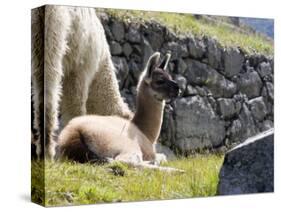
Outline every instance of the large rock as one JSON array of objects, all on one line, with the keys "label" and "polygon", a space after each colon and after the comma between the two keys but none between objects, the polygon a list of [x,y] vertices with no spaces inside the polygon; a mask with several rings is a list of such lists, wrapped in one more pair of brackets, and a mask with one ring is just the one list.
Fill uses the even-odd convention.
[{"label": "large rock", "polygon": [[224,98],[220,98],[217,100],[218,104],[219,114],[223,116],[223,118],[232,118],[239,110],[239,108],[237,108],[235,100],[231,99]]},{"label": "large rock", "polygon": [[118,42],[112,41],[110,44],[110,48],[111,54],[115,56],[116,55],[120,55],[122,52],[122,48],[120,44]]},{"label": "large rock", "polygon": [[215,69],[221,69],[222,57],[222,48],[216,41],[212,39],[208,39],[207,42],[207,56],[208,64]]},{"label": "large rock", "polygon": [[179,42],[172,41],[164,44],[162,50],[163,54],[164,54],[168,51],[172,52],[171,53],[171,61],[178,60],[180,58],[184,58],[188,56],[188,51],[186,47],[183,43]]},{"label": "large rock", "polygon": [[132,43],[140,43],[141,41],[141,36],[138,28],[140,28],[136,25],[132,24],[128,27],[128,31],[125,37],[126,37],[127,40]]},{"label": "large rock", "polygon": [[149,25],[145,26],[142,27],[142,31],[144,35],[151,45],[154,50],[159,50],[162,45],[164,41],[163,27],[156,22],[151,22]]},{"label": "large rock", "polygon": [[261,92],[262,85],[263,85],[258,73],[256,71],[250,70],[245,73],[240,75],[240,80],[238,80],[238,85],[239,89],[242,93],[246,94],[249,99],[254,98],[260,96]]},{"label": "large rock", "polygon": [[190,56],[194,58],[202,58],[205,52],[206,47],[205,46],[204,42],[201,40],[196,39],[194,38],[190,38],[189,42],[188,43],[188,48]]},{"label": "large rock", "polygon": [[176,123],[176,137],[174,145],[183,152],[192,150],[199,149],[206,147],[213,147],[221,145],[225,136],[224,122],[219,119],[215,114],[211,106],[206,99],[198,96],[192,96],[194,97],[181,98],[175,101]]},{"label": "large rock", "polygon": [[125,34],[125,30],[124,25],[123,23],[118,21],[114,21],[111,26],[111,31],[116,41],[120,41],[124,39]]},{"label": "large rock", "polygon": [[129,43],[125,43],[122,48],[123,48],[123,51],[126,57],[127,57],[128,59],[131,54],[133,50],[130,44]]},{"label": "large rock", "polygon": [[185,73],[185,75],[188,80],[191,84],[204,85],[211,91],[214,97],[222,97],[229,98],[233,96],[236,92],[237,88],[236,84],[231,81],[226,79],[223,75],[219,73],[214,69],[207,65],[196,60],[190,59],[189,59],[187,63],[187,67]]},{"label": "large rock", "polygon": [[231,77],[238,74],[240,71],[242,67],[242,65],[244,61],[244,57],[237,48],[230,48],[232,49],[227,49],[224,53],[224,72],[225,76],[230,77]]},{"label": "large rock", "polygon": [[223,195],[244,194],[248,193],[269,192],[274,192],[274,164],[273,159],[274,149],[273,145],[274,133],[272,128],[271,130],[267,131],[255,136],[248,139],[245,142],[226,153],[224,161],[219,175],[218,194]]}]

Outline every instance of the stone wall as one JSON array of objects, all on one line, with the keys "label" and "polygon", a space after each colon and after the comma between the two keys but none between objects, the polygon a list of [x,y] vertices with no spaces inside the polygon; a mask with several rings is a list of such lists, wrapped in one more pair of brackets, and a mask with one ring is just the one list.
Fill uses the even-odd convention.
[{"label": "stone wall", "polygon": [[274,100],[273,91],[273,59],[262,55],[247,55],[239,48],[231,48],[225,49],[214,39],[205,37],[201,38],[195,38],[190,35],[178,36],[165,27],[153,21],[146,23],[123,22],[102,12],[100,17],[104,26],[117,74],[122,95],[134,111],[135,108],[136,85],[140,74],[149,56],[155,51],[159,51],[164,54],[169,49],[172,53],[171,62],[169,66],[169,71],[178,82],[183,92],[180,98],[171,104],[173,109],[166,108],[163,123],[160,142],[165,145],[175,150],[182,152],[205,148],[215,148],[223,146],[232,146],[257,133],[273,127],[273,104]]}]

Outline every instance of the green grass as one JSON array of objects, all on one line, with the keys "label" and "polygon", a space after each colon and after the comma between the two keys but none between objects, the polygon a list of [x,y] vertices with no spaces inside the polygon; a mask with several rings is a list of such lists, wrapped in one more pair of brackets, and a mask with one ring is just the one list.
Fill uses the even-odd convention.
[{"label": "green grass", "polygon": [[68,205],[111,202],[140,201],[162,199],[185,198],[203,196],[211,196],[215,195],[218,181],[218,175],[224,156],[212,154],[213,155],[196,155],[168,162],[165,165],[182,169],[186,171],[185,173],[167,173],[154,170],[143,170],[137,169],[118,163],[114,165],[104,164],[106,165],[80,164],[68,161],[62,162],[45,162],[45,189],[46,194],[45,199],[40,198],[44,192],[39,188],[42,183],[42,175],[39,163],[35,161],[32,162],[32,179],[33,183],[32,188],[32,200],[35,202],[45,203],[46,206]]},{"label": "green grass", "polygon": [[[260,34],[256,34],[251,32],[244,27],[236,27],[224,21],[222,17],[215,19],[217,21],[209,21],[206,19],[196,19],[193,15],[189,14],[172,13],[164,12],[150,12],[144,11],[124,10],[104,9],[107,13],[114,16],[127,22],[144,22],[154,20],[166,26],[178,34],[189,33],[195,36],[203,36],[212,37],[219,41],[220,44],[224,47],[234,47],[232,46],[241,47],[246,52],[250,54],[255,53],[261,53],[267,55],[273,55],[274,50],[273,41],[265,37]],[[102,9],[97,10],[102,12]]]}]

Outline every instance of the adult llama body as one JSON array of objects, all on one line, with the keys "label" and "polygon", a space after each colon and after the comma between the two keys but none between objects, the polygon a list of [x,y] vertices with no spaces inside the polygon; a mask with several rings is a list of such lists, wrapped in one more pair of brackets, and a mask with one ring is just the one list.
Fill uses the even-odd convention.
[{"label": "adult llama body", "polygon": [[[59,129],[59,125],[64,126],[74,117],[87,114],[112,115],[118,115],[127,118],[131,118],[131,112],[123,101],[120,94],[108,45],[102,25],[97,17],[93,8],[88,8],[61,6],[48,5],[32,10],[32,97],[34,110],[33,111],[34,118],[33,125],[33,142],[36,146],[36,153],[41,159],[45,156],[53,157],[55,153],[56,140],[55,137],[56,133]],[[62,116],[59,122],[59,115]]]}]

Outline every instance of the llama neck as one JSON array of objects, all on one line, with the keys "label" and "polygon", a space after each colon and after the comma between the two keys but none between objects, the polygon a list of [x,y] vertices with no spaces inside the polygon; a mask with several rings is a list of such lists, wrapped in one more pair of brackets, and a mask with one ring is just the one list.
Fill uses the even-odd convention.
[{"label": "llama neck", "polygon": [[164,101],[161,102],[157,100],[155,100],[155,98],[151,96],[142,94],[144,92],[139,92],[138,91],[136,112],[132,120],[132,121],[152,143],[156,142],[159,136],[161,128],[163,116],[163,112],[164,106],[165,105]]}]

